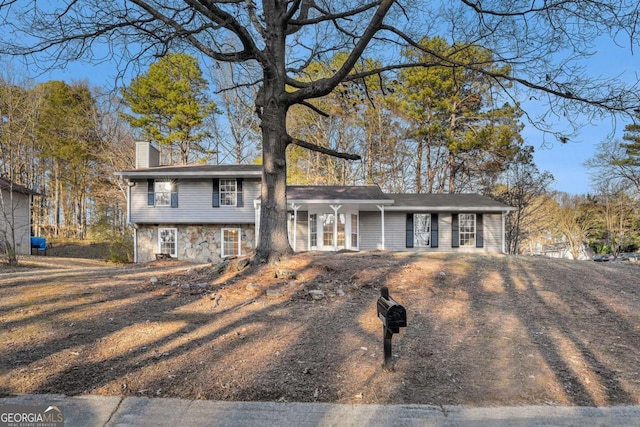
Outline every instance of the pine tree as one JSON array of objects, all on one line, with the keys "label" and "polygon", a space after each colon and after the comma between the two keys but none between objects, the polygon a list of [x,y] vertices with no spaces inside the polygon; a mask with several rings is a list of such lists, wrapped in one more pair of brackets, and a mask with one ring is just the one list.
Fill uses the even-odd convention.
[{"label": "pine tree", "polygon": [[142,136],[159,144],[163,164],[189,164],[193,150],[207,151],[199,144],[209,135],[203,129],[204,120],[215,111],[215,104],[207,97],[208,83],[203,77],[197,59],[185,53],[169,53],[150,66],[146,74],[141,75],[134,79],[129,86],[122,90],[123,99],[133,114],[125,115],[132,126],[141,129]]}]

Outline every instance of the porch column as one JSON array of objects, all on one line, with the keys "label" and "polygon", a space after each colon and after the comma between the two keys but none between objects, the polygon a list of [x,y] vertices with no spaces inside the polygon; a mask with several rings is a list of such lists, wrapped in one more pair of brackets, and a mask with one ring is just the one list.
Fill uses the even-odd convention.
[{"label": "porch column", "polygon": [[291,209],[292,207],[294,213],[293,228],[293,251],[296,252],[297,242],[297,213],[298,209],[302,206],[291,203]]},{"label": "porch column", "polygon": [[381,237],[381,250],[385,250],[385,224],[384,205],[377,205],[377,207],[381,212],[381,228],[382,232]]},{"label": "porch column", "polygon": [[334,212],[334,230],[333,237],[334,251],[337,251],[338,249],[337,241],[338,237],[338,211],[341,207],[341,205],[330,205]]},{"label": "porch column", "polygon": [[253,248],[257,248],[259,243],[259,238],[260,238],[259,234],[260,226],[260,217],[261,203],[258,201],[254,201],[255,219],[255,247]]}]

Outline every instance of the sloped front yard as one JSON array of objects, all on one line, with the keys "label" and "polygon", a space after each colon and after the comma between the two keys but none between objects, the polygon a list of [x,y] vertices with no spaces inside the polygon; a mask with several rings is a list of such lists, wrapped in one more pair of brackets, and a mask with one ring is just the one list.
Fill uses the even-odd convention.
[{"label": "sloped front yard", "polygon": [[[300,254],[276,267],[296,270],[296,279],[275,279],[275,267],[249,267],[237,273],[234,262],[223,274],[210,266],[194,266],[168,260],[143,266],[113,267],[104,264],[49,258],[46,265],[32,264],[17,270],[0,269],[0,396],[21,393],[59,393],[179,397],[195,399],[450,404],[482,406],[534,404],[549,405],[595,405],[640,404],[640,266],[515,257],[439,254],[374,253]],[[381,286],[388,286],[393,297],[406,306],[409,326],[393,337],[395,372],[382,371],[382,328],[374,306]],[[323,290],[324,298],[314,299],[308,290]]]}]

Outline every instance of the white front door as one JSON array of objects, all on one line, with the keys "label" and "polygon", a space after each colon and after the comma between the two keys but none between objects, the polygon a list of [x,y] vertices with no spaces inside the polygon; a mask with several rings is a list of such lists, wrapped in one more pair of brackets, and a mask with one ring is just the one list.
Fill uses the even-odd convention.
[{"label": "white front door", "polygon": [[[311,238],[310,245],[311,250],[315,249],[328,251],[341,250],[349,247],[353,249],[357,247],[357,237],[355,242],[351,243],[352,236],[357,235],[357,216],[344,213],[323,213],[316,216],[311,216],[309,234]],[[356,224],[356,229],[352,230],[353,224]],[[352,222],[351,217],[356,218],[356,220]],[[317,242],[317,246],[313,245]],[[316,222],[315,218],[319,219]]]}]

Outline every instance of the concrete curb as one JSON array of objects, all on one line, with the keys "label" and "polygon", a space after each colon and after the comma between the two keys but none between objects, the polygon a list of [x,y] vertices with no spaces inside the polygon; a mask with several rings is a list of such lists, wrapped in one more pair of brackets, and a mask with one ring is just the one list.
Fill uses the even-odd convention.
[{"label": "concrete curb", "polygon": [[599,426],[605,427],[640,426],[640,406],[586,407],[563,407],[539,406],[476,408],[460,406],[398,405],[359,405],[316,403],[239,402],[228,402],[163,398],[151,399],[147,398],[87,395],[71,397],[54,394],[41,395],[25,395],[0,399],[0,405],[18,404],[23,405],[56,405],[62,408],[65,419],[65,427],[110,426],[279,426],[378,426],[430,426],[439,427],[462,426],[485,427],[576,426],[582,427]]}]

